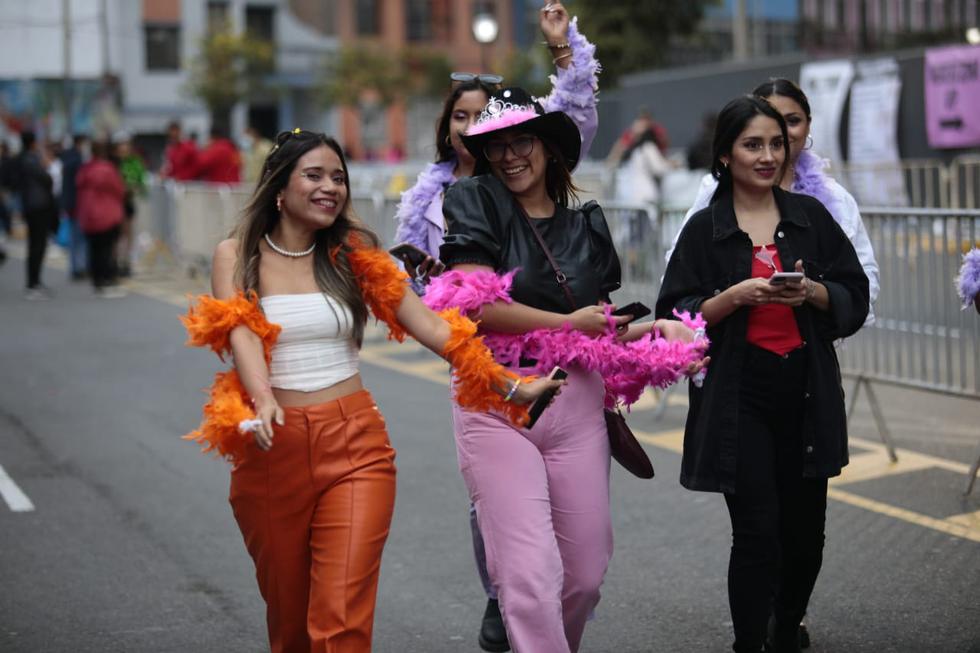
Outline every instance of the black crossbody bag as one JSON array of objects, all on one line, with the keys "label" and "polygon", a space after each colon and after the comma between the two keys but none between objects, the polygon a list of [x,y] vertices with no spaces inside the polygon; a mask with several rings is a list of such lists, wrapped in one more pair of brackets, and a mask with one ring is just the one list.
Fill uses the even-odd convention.
[{"label": "black crossbody bag", "polygon": [[[645,479],[653,478],[655,473],[651,461],[631,430],[619,409],[613,411],[605,409],[604,414],[612,457],[623,467],[635,476]],[[555,274],[555,279],[562,290],[568,303],[574,312],[578,308],[573,295],[567,284],[567,278],[561,270],[544,240],[531,221],[524,209],[518,203],[518,209],[546,257]]]}]

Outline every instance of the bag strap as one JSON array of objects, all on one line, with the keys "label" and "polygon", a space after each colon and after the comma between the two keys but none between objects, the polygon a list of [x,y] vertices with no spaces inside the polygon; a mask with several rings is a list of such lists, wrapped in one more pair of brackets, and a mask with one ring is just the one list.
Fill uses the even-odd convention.
[{"label": "bag strap", "polygon": [[567,278],[558,265],[543,238],[531,221],[529,216],[521,205],[515,201],[520,213],[533,234],[546,257],[554,272],[556,281],[563,291],[567,300],[573,311],[578,308],[570,289],[567,284]]}]

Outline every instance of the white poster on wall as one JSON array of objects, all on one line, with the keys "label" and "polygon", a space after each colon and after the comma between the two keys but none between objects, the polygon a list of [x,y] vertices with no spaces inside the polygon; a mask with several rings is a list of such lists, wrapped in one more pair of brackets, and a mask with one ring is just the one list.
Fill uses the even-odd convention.
[{"label": "white poster on wall", "polygon": [[840,127],[843,110],[854,73],[854,64],[848,60],[834,60],[821,62],[802,64],[800,72],[800,86],[806,95],[810,104],[812,117],[811,132],[814,151],[823,157],[830,159],[833,166],[839,167],[843,161],[840,145]]},{"label": "white poster on wall", "polygon": [[858,62],[856,79],[851,88],[848,136],[848,181],[841,180],[856,198],[860,205],[885,206],[909,206],[909,201],[898,149],[897,131],[901,84],[899,66],[893,58]]}]

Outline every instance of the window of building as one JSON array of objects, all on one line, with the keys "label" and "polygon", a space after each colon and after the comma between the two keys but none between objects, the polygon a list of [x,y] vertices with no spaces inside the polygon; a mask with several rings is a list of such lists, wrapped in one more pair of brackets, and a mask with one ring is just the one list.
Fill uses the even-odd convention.
[{"label": "window of building", "polygon": [[306,25],[324,35],[336,35],[337,0],[288,0],[288,11]]},{"label": "window of building", "polygon": [[144,30],[146,61],[146,69],[152,71],[167,71],[178,70],[180,66],[179,48],[180,36],[179,26],[173,25],[144,25]]},{"label": "window of building", "polygon": [[271,42],[274,41],[274,8],[267,6],[260,6],[248,5],[245,10],[245,28],[247,33],[256,38]]},{"label": "window of building", "polygon": [[229,19],[229,6],[227,0],[213,0],[208,2],[207,7],[207,24],[209,32],[215,32],[220,31],[226,27]]},{"label": "window of building", "polygon": [[361,35],[374,35],[380,33],[378,4],[377,0],[356,0],[356,23],[357,33]]},{"label": "window of building", "polygon": [[432,39],[432,9],[430,0],[407,0],[406,5],[407,28],[406,32],[408,41],[426,41]]}]

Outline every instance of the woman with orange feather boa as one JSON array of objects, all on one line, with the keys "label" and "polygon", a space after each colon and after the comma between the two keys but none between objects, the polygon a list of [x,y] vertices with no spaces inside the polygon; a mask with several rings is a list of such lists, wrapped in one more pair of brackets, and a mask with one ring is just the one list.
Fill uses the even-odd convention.
[{"label": "woman with orange feather boa", "polygon": [[389,336],[401,341],[407,333],[452,364],[457,402],[477,410],[494,410],[517,424],[527,419],[524,406],[559,383],[542,379],[523,379],[499,366],[475,334],[477,326],[454,310],[434,314],[406,287],[407,278],[379,246],[377,237],[352,216],[347,168],[339,145],[326,135],[298,130],[281,133],[233,237],[216,246],[212,270],[212,297],[202,296],[183,319],[192,345],[209,347],[219,355],[233,354],[234,369],[217,374],[201,428],[188,436],[232,461],[230,503],[256,567],[259,586],[266,603],[270,644],[274,653],[319,650],[339,652],[369,651],[381,555],[391,522],[395,491],[395,454],[389,442],[384,420],[358,374],[358,353],[369,311],[389,326]]}]

